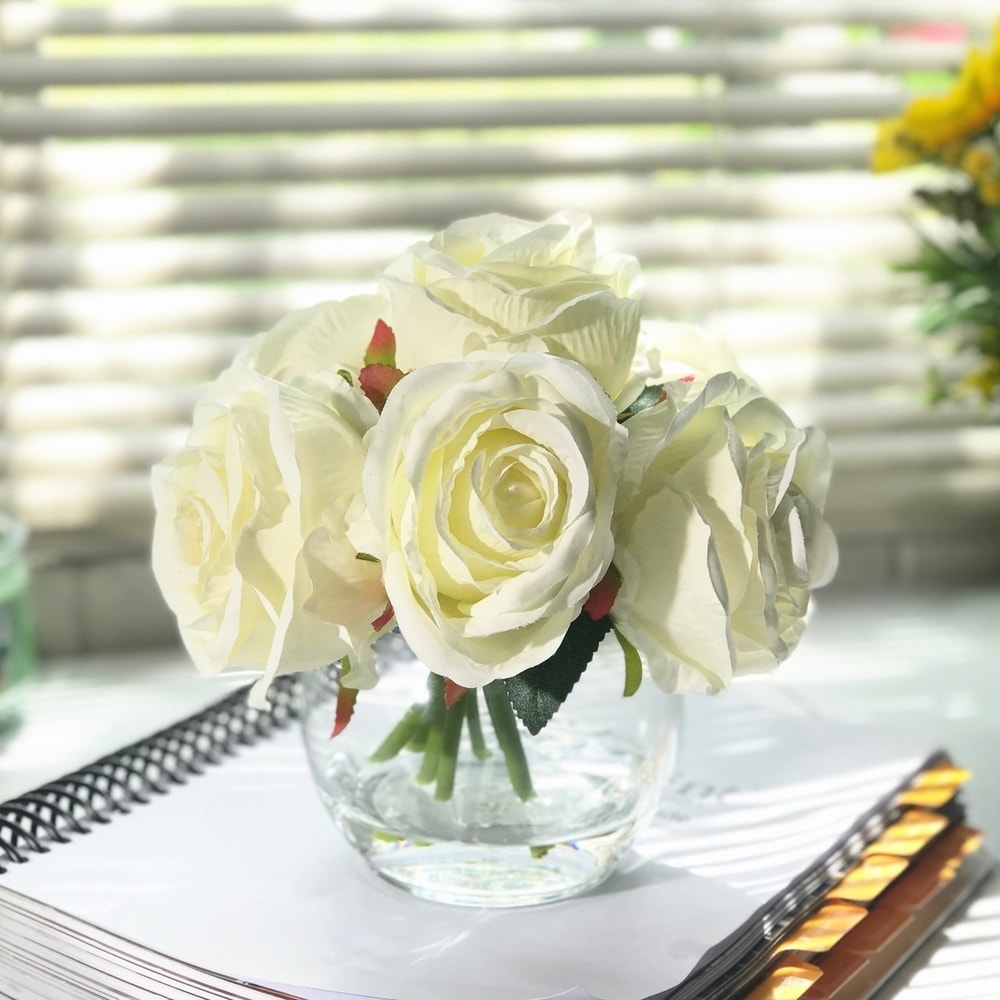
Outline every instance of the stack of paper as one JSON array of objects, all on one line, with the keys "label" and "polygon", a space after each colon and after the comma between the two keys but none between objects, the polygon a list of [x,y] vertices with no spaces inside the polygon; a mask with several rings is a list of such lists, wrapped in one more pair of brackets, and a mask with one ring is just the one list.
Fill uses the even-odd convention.
[{"label": "stack of paper", "polygon": [[[392,1000],[520,1000],[559,996],[612,1000],[804,997],[831,1000],[868,996],[906,954],[966,897],[990,867],[974,833],[965,827],[956,795],[965,775],[932,746],[807,716],[764,683],[737,686],[720,698],[687,700],[683,757],[655,820],[617,873],[598,889],[573,900],[521,910],[470,910],[414,899],[371,874],[343,841],[314,794],[297,728],[247,723],[241,697],[50,787],[0,807],[0,992],[14,1000],[131,997],[370,997]],[[208,764],[211,741],[221,733],[248,743]],[[90,818],[80,802],[89,797],[106,807]],[[163,791],[144,789],[143,776],[155,778]]]}]

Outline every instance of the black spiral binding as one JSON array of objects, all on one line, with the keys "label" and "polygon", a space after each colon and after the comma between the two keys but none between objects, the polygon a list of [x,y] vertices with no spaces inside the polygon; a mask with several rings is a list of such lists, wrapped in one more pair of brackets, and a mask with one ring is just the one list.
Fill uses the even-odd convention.
[{"label": "black spiral binding", "polygon": [[249,707],[246,688],[235,691],[209,708],[136,743],[0,805],[0,875],[6,871],[5,865],[28,862],[33,855],[47,852],[52,844],[67,843],[73,836],[89,833],[95,825],[107,823],[115,813],[124,813],[196,775],[234,753],[238,747],[252,744],[277,729],[286,727],[297,717],[300,684],[295,676],[279,677],[268,690],[269,708],[262,711]]}]

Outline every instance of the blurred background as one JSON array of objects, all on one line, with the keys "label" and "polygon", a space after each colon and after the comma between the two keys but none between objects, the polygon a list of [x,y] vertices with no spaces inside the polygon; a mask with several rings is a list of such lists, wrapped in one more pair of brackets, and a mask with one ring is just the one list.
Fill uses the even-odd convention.
[{"label": "blurred background", "polygon": [[173,643],[177,630],[149,571],[150,465],[182,441],[196,396],[246,340],[293,308],[371,288],[376,272],[407,245],[461,217],[494,210],[537,219],[570,207],[592,214],[602,248],[637,255],[645,271],[647,316],[701,322],[727,338],[755,377],[800,421],[825,427],[837,458],[829,514],[841,540],[842,568],[834,588],[882,590],[1000,580],[1000,425],[980,408],[951,401],[929,407],[923,393],[928,366],[958,364],[919,332],[916,317],[929,290],[896,266],[913,256],[912,175],[873,175],[869,165],[876,120],[898,113],[912,94],[945,89],[972,41],[988,39],[1000,9],[985,0],[715,0],[482,0],[478,2],[100,2],[0,0],[0,505],[28,528],[39,651],[44,656]]}]

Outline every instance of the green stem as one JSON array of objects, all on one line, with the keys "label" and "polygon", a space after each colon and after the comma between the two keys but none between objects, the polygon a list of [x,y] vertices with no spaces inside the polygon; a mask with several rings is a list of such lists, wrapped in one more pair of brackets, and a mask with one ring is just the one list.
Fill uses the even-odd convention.
[{"label": "green stem", "polygon": [[426,784],[436,779],[443,738],[443,725],[446,706],[444,702],[444,678],[430,672],[428,679],[429,700],[426,709],[426,721],[428,725],[426,744],[423,751],[424,756],[415,779],[418,784]]},{"label": "green stem", "polygon": [[406,749],[418,753],[422,753],[425,749],[430,726],[427,714],[426,706],[417,706],[420,713],[418,725],[406,745]]},{"label": "green stem", "polygon": [[375,763],[382,763],[395,757],[404,749],[419,732],[423,718],[423,708],[419,705],[413,705],[405,714],[399,722],[370,756],[370,760]]},{"label": "green stem", "polygon": [[524,801],[528,801],[535,795],[517,721],[502,679],[486,684],[483,690],[487,706],[499,745],[504,754],[507,769],[514,791]]},{"label": "green stem", "polygon": [[482,728],[478,703],[478,690],[472,689],[463,698],[470,742],[473,754],[478,760],[483,761],[489,759],[492,755],[486,744]]},{"label": "green stem", "polygon": [[[435,797],[439,801],[449,801],[453,793],[458,754],[465,717],[465,709],[460,703],[445,709],[442,730],[442,743],[437,767]],[[463,698],[475,697],[475,692],[470,691],[465,694]]]}]

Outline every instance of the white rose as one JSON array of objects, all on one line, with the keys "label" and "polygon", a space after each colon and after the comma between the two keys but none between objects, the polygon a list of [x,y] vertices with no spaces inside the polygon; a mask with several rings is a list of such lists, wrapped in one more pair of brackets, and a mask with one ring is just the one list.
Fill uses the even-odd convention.
[{"label": "white rose", "polygon": [[742,369],[736,355],[724,340],[707,330],[691,324],[656,321],[645,321],[641,330],[632,375],[647,385],[661,385],[665,383],[683,382],[681,395],[689,396],[701,390],[708,379],[715,375],[727,372],[735,373],[745,381],[751,381]]},{"label": "white rose", "polygon": [[390,302],[378,295],[357,295],[338,301],[330,301],[289,313],[270,330],[254,338],[240,355],[240,360],[254,369],[279,381],[288,382],[303,376],[328,382],[343,380],[340,372],[345,371],[355,380],[364,363],[364,357],[378,319],[390,323]]},{"label": "white rose", "polygon": [[628,419],[629,457],[620,490],[616,522],[616,566],[623,580],[611,613],[614,624],[646,656],[653,678],[665,689],[682,692],[719,691],[737,674],[772,668],[791,652],[801,635],[811,590],[829,581],[836,567],[836,544],[822,514],[830,473],[830,458],[823,436],[817,430],[796,428],[785,414],[756,388],[731,373],[712,377],[694,400],[678,410],[671,398]]},{"label": "white rose", "polygon": [[604,391],[581,366],[549,355],[477,353],[461,361],[423,367],[407,375],[394,389],[370,440],[363,487],[384,570],[384,583],[400,629],[417,655],[430,669],[470,688],[535,666],[553,654],[590,593],[609,567],[614,549],[611,522],[617,481],[624,459],[626,433]]},{"label": "white rose", "polygon": [[186,446],[153,469],[153,491],[156,508],[152,555],[154,572],[167,602],[178,618],[181,635],[198,669],[211,674],[228,668],[261,671],[251,701],[262,707],[267,686],[276,674],[321,666],[348,655],[355,669],[348,674],[359,687],[375,681],[371,657],[372,623],[386,606],[377,566],[357,559],[344,534],[344,512],[359,491],[364,459],[363,435],[378,417],[373,406],[341,378],[328,385],[302,378],[285,385],[238,363],[219,376],[196,407]]},{"label": "white rose", "polygon": [[391,300],[399,344],[399,366],[405,370],[425,364],[455,359],[474,350],[545,351],[577,362],[587,368],[615,401],[628,391],[640,320],[639,269],[636,259],[622,255],[597,256],[591,219],[581,213],[560,213],[539,224],[495,213],[456,222],[427,242],[418,243],[385,270],[384,283]]}]

